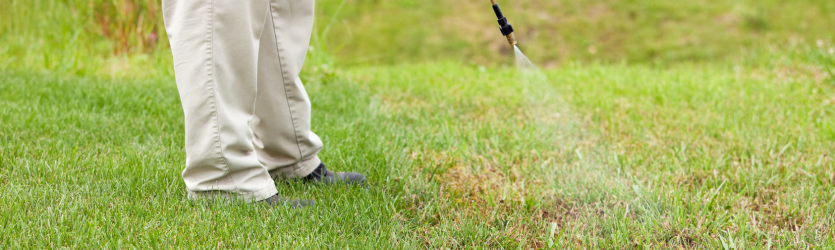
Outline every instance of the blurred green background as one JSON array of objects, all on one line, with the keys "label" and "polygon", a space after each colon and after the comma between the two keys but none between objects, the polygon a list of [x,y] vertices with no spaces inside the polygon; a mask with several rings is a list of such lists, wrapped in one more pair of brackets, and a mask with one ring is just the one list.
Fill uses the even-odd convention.
[{"label": "blurred green background", "polygon": [[[571,62],[634,63],[658,65],[681,63],[748,60],[764,50],[785,50],[799,46],[814,49],[830,44],[835,26],[835,1],[823,0],[749,0],[727,1],[705,0],[689,1],[631,0],[574,1],[560,0],[516,0],[499,2],[515,29],[520,45],[533,61],[546,68],[553,68]],[[137,74],[128,72],[126,68],[147,67],[147,70],[133,70],[145,74],[170,74],[169,48],[162,22],[160,1],[134,0],[0,0],[0,69],[33,69],[81,75],[100,73],[107,75]],[[344,66],[376,64],[394,64],[449,60],[490,67],[512,65],[511,51],[499,31],[488,0],[443,1],[433,0],[319,0],[317,4],[317,19],[311,60]]]}]

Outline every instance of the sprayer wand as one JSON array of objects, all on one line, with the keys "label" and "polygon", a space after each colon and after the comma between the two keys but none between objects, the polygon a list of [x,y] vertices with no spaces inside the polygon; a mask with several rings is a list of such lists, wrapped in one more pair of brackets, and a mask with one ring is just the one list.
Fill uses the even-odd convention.
[{"label": "sprayer wand", "polygon": [[498,19],[498,22],[500,26],[500,30],[503,36],[507,36],[506,37],[508,41],[511,46],[516,46],[517,42],[513,33],[513,28],[508,22],[506,18],[502,13],[498,5],[495,0],[491,0],[492,7]]}]

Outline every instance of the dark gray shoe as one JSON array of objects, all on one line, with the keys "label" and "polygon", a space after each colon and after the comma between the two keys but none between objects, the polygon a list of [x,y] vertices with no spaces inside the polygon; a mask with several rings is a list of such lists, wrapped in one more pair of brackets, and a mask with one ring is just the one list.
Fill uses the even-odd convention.
[{"label": "dark gray shoe", "polygon": [[325,184],[342,184],[365,185],[366,183],[366,179],[364,175],[358,173],[352,172],[334,172],[327,169],[324,163],[320,163],[320,165],[309,175],[304,177],[303,180],[309,182]]},{"label": "dark gray shoe", "polygon": [[257,202],[264,202],[272,206],[285,206],[297,209],[312,206],[316,203],[312,200],[291,200],[281,197],[276,194],[276,195],[267,198]]}]

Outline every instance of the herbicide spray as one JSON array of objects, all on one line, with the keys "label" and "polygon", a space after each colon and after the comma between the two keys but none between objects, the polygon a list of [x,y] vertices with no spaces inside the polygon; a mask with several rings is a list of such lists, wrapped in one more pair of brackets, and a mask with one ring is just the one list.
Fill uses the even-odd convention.
[{"label": "herbicide spray", "polygon": [[[538,176],[547,183],[551,183],[555,186],[560,187],[561,193],[564,187],[570,193],[588,193],[591,188],[604,188],[594,191],[602,193],[615,193],[622,194],[626,197],[630,197],[629,187],[635,188],[640,186],[632,184],[630,180],[613,173],[604,161],[601,156],[613,155],[604,146],[589,144],[588,136],[580,129],[582,121],[572,110],[571,106],[566,102],[541,70],[524,55],[517,45],[517,40],[513,34],[514,30],[500,10],[495,0],[491,0],[493,9],[496,14],[502,35],[506,37],[508,42],[514,49],[519,83],[528,102],[524,110],[525,115],[529,120],[528,124],[533,125],[536,138],[546,141],[551,147],[542,149],[551,152],[555,156],[545,156],[543,163],[538,166]],[[552,236],[557,228],[557,224],[551,224]],[[575,159],[568,162],[569,157]],[[570,157],[573,152],[576,157]],[[561,164],[566,167],[557,167]]]},{"label": "herbicide spray", "polygon": [[[525,95],[531,100],[531,106],[528,110],[532,117],[544,118],[552,121],[561,119],[552,119],[567,115],[569,111],[568,106],[554,88],[550,85],[548,80],[539,68],[527,58],[517,45],[517,41],[513,33],[514,29],[502,12],[495,0],[491,0],[492,6],[497,18],[502,35],[505,36],[508,42],[514,49],[516,65],[521,74],[520,79],[524,85]],[[562,129],[571,129],[569,124],[565,124],[565,120],[563,119]]]},{"label": "herbicide spray", "polygon": [[513,33],[514,29],[507,19],[503,14],[499,6],[495,0],[491,0],[492,7],[497,17],[497,20],[500,26],[500,30],[503,36],[505,36],[509,44],[514,47],[514,52],[516,56],[517,62],[517,67],[524,69],[536,69],[536,67],[520,50],[517,45],[517,41]]},{"label": "herbicide spray", "polygon": [[[513,34],[514,30],[494,0],[491,0],[492,7],[497,17],[502,35],[506,37],[508,42],[514,49],[516,63],[518,75],[518,83],[527,102],[523,111],[534,131],[536,137],[547,142],[551,147],[545,150],[556,152],[568,152],[575,151],[579,159],[585,159],[577,149],[582,136],[579,128],[579,121],[568,104],[550,82],[543,72],[532,62],[528,59],[518,46],[516,38]],[[548,176],[545,180],[556,181],[552,164],[542,164],[542,169],[543,176]],[[579,173],[585,174],[591,172],[585,169]],[[564,176],[569,173],[560,173]],[[600,164],[588,164],[587,166]],[[579,171],[579,168],[571,168]]]}]

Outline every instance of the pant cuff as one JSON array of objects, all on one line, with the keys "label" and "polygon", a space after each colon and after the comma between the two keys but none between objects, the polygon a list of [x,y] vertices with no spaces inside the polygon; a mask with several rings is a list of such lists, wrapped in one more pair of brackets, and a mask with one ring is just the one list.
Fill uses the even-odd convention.
[{"label": "pant cuff", "polygon": [[288,179],[305,177],[314,171],[318,165],[322,163],[318,156],[314,155],[314,156],[306,160],[302,160],[295,164],[283,167],[278,168],[271,171],[270,170],[270,174],[273,179],[282,178],[286,178]]},{"label": "pant cuff", "polygon": [[194,191],[188,190],[188,198],[192,200],[200,200],[205,199],[214,200],[235,201],[240,200],[249,203],[266,199],[277,194],[277,189],[273,184],[268,187],[257,191],[251,192],[227,191],[218,190],[198,191]]}]

